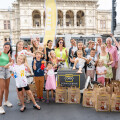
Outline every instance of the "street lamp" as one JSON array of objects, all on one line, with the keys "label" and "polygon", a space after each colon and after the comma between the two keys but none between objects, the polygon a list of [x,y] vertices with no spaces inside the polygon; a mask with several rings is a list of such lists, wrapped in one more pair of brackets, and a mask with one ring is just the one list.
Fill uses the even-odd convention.
[{"label": "street lamp", "polygon": [[11,22],[11,7],[8,8],[9,13],[9,17],[10,25],[10,36],[9,37],[10,43],[12,46],[12,35]]}]

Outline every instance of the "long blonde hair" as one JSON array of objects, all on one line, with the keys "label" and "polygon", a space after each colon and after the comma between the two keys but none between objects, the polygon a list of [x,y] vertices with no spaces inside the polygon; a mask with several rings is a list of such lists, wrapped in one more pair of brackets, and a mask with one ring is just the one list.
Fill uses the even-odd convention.
[{"label": "long blonde hair", "polygon": [[17,42],[16,45],[16,54],[15,58],[17,62],[17,58],[18,54],[17,55],[18,51],[18,47],[17,47],[20,42],[24,43],[25,42],[21,40]]}]

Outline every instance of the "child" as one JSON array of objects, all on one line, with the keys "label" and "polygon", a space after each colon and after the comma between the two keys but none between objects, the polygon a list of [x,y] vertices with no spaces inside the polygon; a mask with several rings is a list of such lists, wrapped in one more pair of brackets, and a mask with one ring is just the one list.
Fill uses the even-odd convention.
[{"label": "child", "polygon": [[104,85],[105,81],[105,75],[107,72],[107,70],[105,66],[103,66],[104,62],[104,61],[100,59],[98,62],[96,69],[97,79],[97,81],[103,85]]},{"label": "child", "polygon": [[94,80],[95,66],[97,62],[97,58],[95,56],[95,49],[91,49],[90,54],[91,55],[87,55],[87,60],[88,58],[87,65],[87,77],[90,76],[92,81],[93,80]]},{"label": "child", "polygon": [[45,57],[44,51],[44,47],[41,45],[38,46],[38,52],[39,50],[42,54],[42,57],[40,58],[44,59]]},{"label": "child", "polygon": [[[82,70],[85,65],[85,63],[87,61],[87,59],[83,57],[83,53],[82,50],[79,50],[77,51],[77,58],[75,60],[74,66],[73,69],[75,69],[78,68],[79,69],[77,73],[82,73]],[[77,64],[78,64],[78,65]],[[77,66],[76,65],[77,65]]]},{"label": "child", "polygon": [[40,58],[42,57],[42,53],[40,51],[36,51],[35,54],[36,59],[33,60],[32,65],[34,76],[35,83],[37,90],[37,95],[38,99],[40,99],[43,103],[45,100],[43,97],[43,93],[44,79],[44,71],[45,65],[44,67],[43,60]]},{"label": "child", "polygon": [[5,68],[9,68],[11,72],[12,70],[14,73],[14,77],[16,82],[16,86],[17,88],[20,101],[21,101],[22,107],[20,110],[22,112],[24,112],[26,108],[24,102],[24,95],[22,90],[24,89],[29,96],[33,102],[34,103],[33,107],[39,110],[40,110],[40,106],[38,105],[37,104],[33,96],[31,91],[30,90],[29,86],[27,82],[27,79],[25,75],[25,71],[26,67],[30,72],[30,70],[29,66],[25,63],[25,56],[23,55],[18,55],[17,59],[17,63],[16,64],[10,63],[9,64],[5,66]]},{"label": "child", "polygon": [[54,102],[55,98],[54,100],[54,94],[53,90],[57,89],[56,88],[56,83],[54,71],[52,62],[48,62],[47,65],[47,73],[46,71],[47,75],[47,79],[45,87],[47,91],[47,99],[46,103],[49,103],[49,90],[51,90],[52,99]]},{"label": "child", "polygon": [[57,68],[58,60],[56,56],[55,51],[51,50],[49,55],[49,59],[53,64],[54,68]]}]

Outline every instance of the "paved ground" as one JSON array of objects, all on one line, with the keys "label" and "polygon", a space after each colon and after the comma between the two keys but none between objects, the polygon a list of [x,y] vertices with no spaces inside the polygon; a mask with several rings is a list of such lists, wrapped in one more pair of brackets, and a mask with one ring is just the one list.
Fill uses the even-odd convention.
[{"label": "paved ground", "polygon": [[95,108],[84,108],[80,103],[79,105],[61,104],[49,103],[51,104],[41,103],[40,101],[39,105],[40,104],[42,109],[40,111],[33,109],[32,104],[33,103],[27,104],[26,103],[27,110],[23,113],[19,112],[20,107],[17,104],[17,97],[15,88],[15,83],[13,79],[11,79],[10,88],[10,92],[9,99],[13,104],[14,106],[11,108],[9,108],[5,107],[6,113],[5,115],[0,115],[0,120],[57,120],[91,120],[120,120],[120,113],[106,112],[97,112],[93,109]]}]

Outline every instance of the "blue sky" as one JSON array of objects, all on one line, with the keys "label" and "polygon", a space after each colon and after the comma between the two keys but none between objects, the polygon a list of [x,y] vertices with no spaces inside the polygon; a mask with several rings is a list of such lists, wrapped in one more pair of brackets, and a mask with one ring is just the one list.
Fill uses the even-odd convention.
[{"label": "blue sky", "polygon": [[[112,0],[99,0],[98,4],[100,4],[99,8],[97,9],[100,9],[105,10],[103,9],[107,10],[111,10],[112,8]],[[11,3],[17,0],[1,0],[0,5],[0,9],[8,9],[10,5],[11,7],[12,4]],[[120,23],[120,7],[119,9],[120,5],[120,0],[116,0],[117,2],[117,23]]]}]

